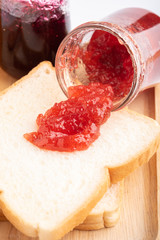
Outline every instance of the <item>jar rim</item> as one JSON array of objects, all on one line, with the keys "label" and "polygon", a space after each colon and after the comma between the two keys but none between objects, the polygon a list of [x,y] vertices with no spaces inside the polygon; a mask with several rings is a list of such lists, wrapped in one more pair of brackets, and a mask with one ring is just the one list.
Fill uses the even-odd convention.
[{"label": "jar rim", "polygon": [[117,103],[115,103],[114,102],[112,111],[115,111],[120,109],[124,107],[130,103],[137,95],[142,81],[144,76],[143,73],[143,68],[140,66],[143,66],[139,49],[137,45],[131,36],[127,31],[115,24],[114,24],[107,22],[99,22],[91,21],[93,22],[89,22],[82,24],[71,31],[65,38],[61,43],[59,47],[56,55],[55,64],[56,73],[59,84],[66,96],[67,96],[67,85],[63,85],[66,83],[62,80],[62,72],[60,75],[59,68],[59,60],[61,55],[62,57],[64,49],[69,45],[67,45],[69,41],[75,41],[71,38],[84,30],[84,33],[88,32],[86,31],[100,30],[108,32],[115,36],[118,40],[122,42],[127,49],[131,57],[134,74],[133,78],[132,85],[128,94]]}]

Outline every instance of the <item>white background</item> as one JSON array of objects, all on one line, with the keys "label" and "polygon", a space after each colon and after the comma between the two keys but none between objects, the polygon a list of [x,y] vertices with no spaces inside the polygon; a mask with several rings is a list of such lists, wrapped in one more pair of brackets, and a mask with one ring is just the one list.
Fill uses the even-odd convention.
[{"label": "white background", "polygon": [[147,9],[152,11],[159,15],[160,15],[160,0],[67,0],[69,1],[70,9],[71,23],[71,27],[72,29],[82,23],[89,21],[93,21],[100,20],[104,17],[117,10],[128,7],[139,7]]}]

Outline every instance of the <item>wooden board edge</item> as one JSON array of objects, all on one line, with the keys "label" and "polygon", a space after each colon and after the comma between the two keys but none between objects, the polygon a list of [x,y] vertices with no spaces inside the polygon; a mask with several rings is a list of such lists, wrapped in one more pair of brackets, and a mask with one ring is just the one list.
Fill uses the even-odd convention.
[{"label": "wooden board edge", "polygon": [[[157,163],[157,208],[158,224],[158,231],[156,240],[160,240],[160,148],[159,148],[156,154],[157,161],[156,165]],[[155,118],[160,125],[160,84],[159,84],[155,86]]]}]

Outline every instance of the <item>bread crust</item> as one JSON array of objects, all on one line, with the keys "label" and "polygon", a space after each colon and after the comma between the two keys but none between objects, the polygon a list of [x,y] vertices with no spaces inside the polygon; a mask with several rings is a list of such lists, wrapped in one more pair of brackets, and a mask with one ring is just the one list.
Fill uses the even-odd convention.
[{"label": "bread crust", "polygon": [[49,240],[56,240],[60,239],[67,233],[75,228],[78,224],[83,222],[86,217],[87,217],[89,213],[95,206],[100,200],[103,196],[109,187],[110,185],[110,180],[109,173],[107,168],[104,168],[104,175],[103,173],[101,184],[100,184],[98,189],[96,189],[94,193],[90,198],[86,200],[85,204],[84,204],[75,212],[60,224],[56,229],[49,233],[44,230],[45,229],[39,228],[39,239],[42,240],[46,239]]},{"label": "bread crust", "polygon": [[119,202],[117,207],[116,208],[109,211],[103,210],[105,211],[100,213],[94,214],[90,213],[84,221],[84,222],[75,228],[75,229],[80,230],[97,230],[103,228],[113,227],[119,221],[120,215],[121,206],[123,198],[124,186],[124,181],[121,181],[120,186],[117,197]]},{"label": "bread crust", "polygon": [[[84,202],[79,209],[78,209],[65,219],[61,224],[56,226],[55,229],[50,229],[52,230],[45,229],[41,226],[33,226],[27,222],[26,222],[12,210],[12,206],[9,206],[5,197],[5,191],[0,193],[0,206],[4,214],[9,221],[19,230],[26,235],[31,237],[35,237],[39,236],[40,240],[44,239],[49,240],[57,240],[64,236],[64,235],[70,231],[80,223],[82,223],[87,216],[91,210],[98,202],[103,196],[109,186],[110,182],[110,177],[113,184],[120,181],[129,174],[144,163],[147,162],[156,151],[160,142],[160,132],[156,138],[149,146],[136,156],[127,162],[122,164],[122,165],[111,167],[106,166],[103,171],[101,178],[98,190],[98,192],[96,188],[92,196]],[[5,90],[0,94],[0,99],[7,92],[11,90],[15,86],[19,84],[23,81],[27,81],[29,77],[30,77],[40,68],[44,65],[51,69],[51,67],[54,71],[54,68],[50,62],[42,62],[27,75],[22,78],[11,86]],[[102,225],[98,222],[96,224],[97,230],[101,226],[109,225],[106,220],[105,214],[104,213]],[[91,227],[91,223],[87,225]],[[107,172],[109,168],[109,173]]]},{"label": "bread crust", "polygon": [[48,66],[48,68],[53,70],[54,71],[55,69],[52,64],[52,63],[48,61],[44,61],[40,63],[29,72],[28,74],[16,81],[11,85],[5,89],[0,92],[0,98],[7,92],[9,91],[17,85],[18,85],[22,82],[27,81],[27,79],[37,72],[38,68],[39,70],[44,64],[44,66]]},{"label": "bread crust", "polygon": [[108,167],[111,181],[111,183],[116,183],[122,180],[123,179],[140,166],[148,162],[153,155],[155,154],[158,149],[160,142],[160,133],[152,142],[143,152],[139,153],[139,155],[133,158],[128,162],[121,164],[123,165],[116,166],[112,168],[113,167]]},{"label": "bread crust", "polygon": [[81,207],[74,212],[66,219],[59,225],[54,229],[50,231],[44,229],[37,225],[38,226],[33,226],[26,222],[12,210],[11,206],[7,206],[5,199],[5,193],[1,191],[0,198],[0,207],[2,210],[6,218],[20,231],[24,234],[30,237],[39,237],[40,240],[45,240],[43,239],[52,240],[57,240],[61,239],[64,235],[70,231],[80,223],[82,223],[89,213],[103,196],[109,187],[110,185],[110,180],[109,173],[107,168],[104,168],[101,178],[98,190],[98,192],[96,188],[92,196],[91,195],[89,199],[86,199],[86,202],[81,205]]},{"label": "bread crust", "polygon": [[97,230],[104,228],[107,228],[115,226],[119,220],[120,216],[120,209],[119,207],[116,211],[112,212],[111,216],[109,217],[107,212],[106,215],[107,213],[107,217],[106,219],[103,215],[101,218],[100,222],[96,222],[91,224],[91,223],[82,224],[75,228],[78,230],[84,231],[88,231]]}]

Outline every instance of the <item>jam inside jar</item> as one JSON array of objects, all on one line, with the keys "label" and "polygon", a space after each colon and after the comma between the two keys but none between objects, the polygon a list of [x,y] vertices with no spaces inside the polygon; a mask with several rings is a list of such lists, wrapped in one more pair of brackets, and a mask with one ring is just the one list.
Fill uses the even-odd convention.
[{"label": "jam inside jar", "polygon": [[54,64],[56,52],[60,43],[67,34],[70,28],[70,17],[69,17],[67,1],[65,0],[51,0],[47,1],[41,0],[31,0],[33,1],[26,0],[22,1],[22,0],[13,1],[7,0],[2,0],[0,4],[0,66],[9,74],[18,79],[19,78],[26,74],[34,67],[39,63],[44,60],[49,60]]},{"label": "jam inside jar", "polygon": [[67,91],[68,87],[80,84],[86,85],[91,82],[95,81],[111,85],[114,91],[113,108],[112,110],[117,110],[127,105],[136,97],[139,92],[160,82],[160,31],[160,17],[157,15],[147,10],[139,8],[125,8],[127,9],[122,9],[104,18],[100,21],[95,21],[84,23],[76,28],[67,35],[60,45],[57,52],[55,64],[57,77],[60,85],[65,94],[68,95]]},{"label": "jam inside jar", "polygon": [[113,88],[114,94],[114,101],[118,101],[127,95],[131,88],[133,80],[133,76],[134,72],[133,71],[132,60],[130,55],[125,46],[119,42],[118,38],[111,34],[111,33],[99,30],[96,30],[93,34],[87,47],[80,49],[80,55],[79,57],[85,66],[85,69],[89,82],[98,82],[104,84],[109,84]]}]

